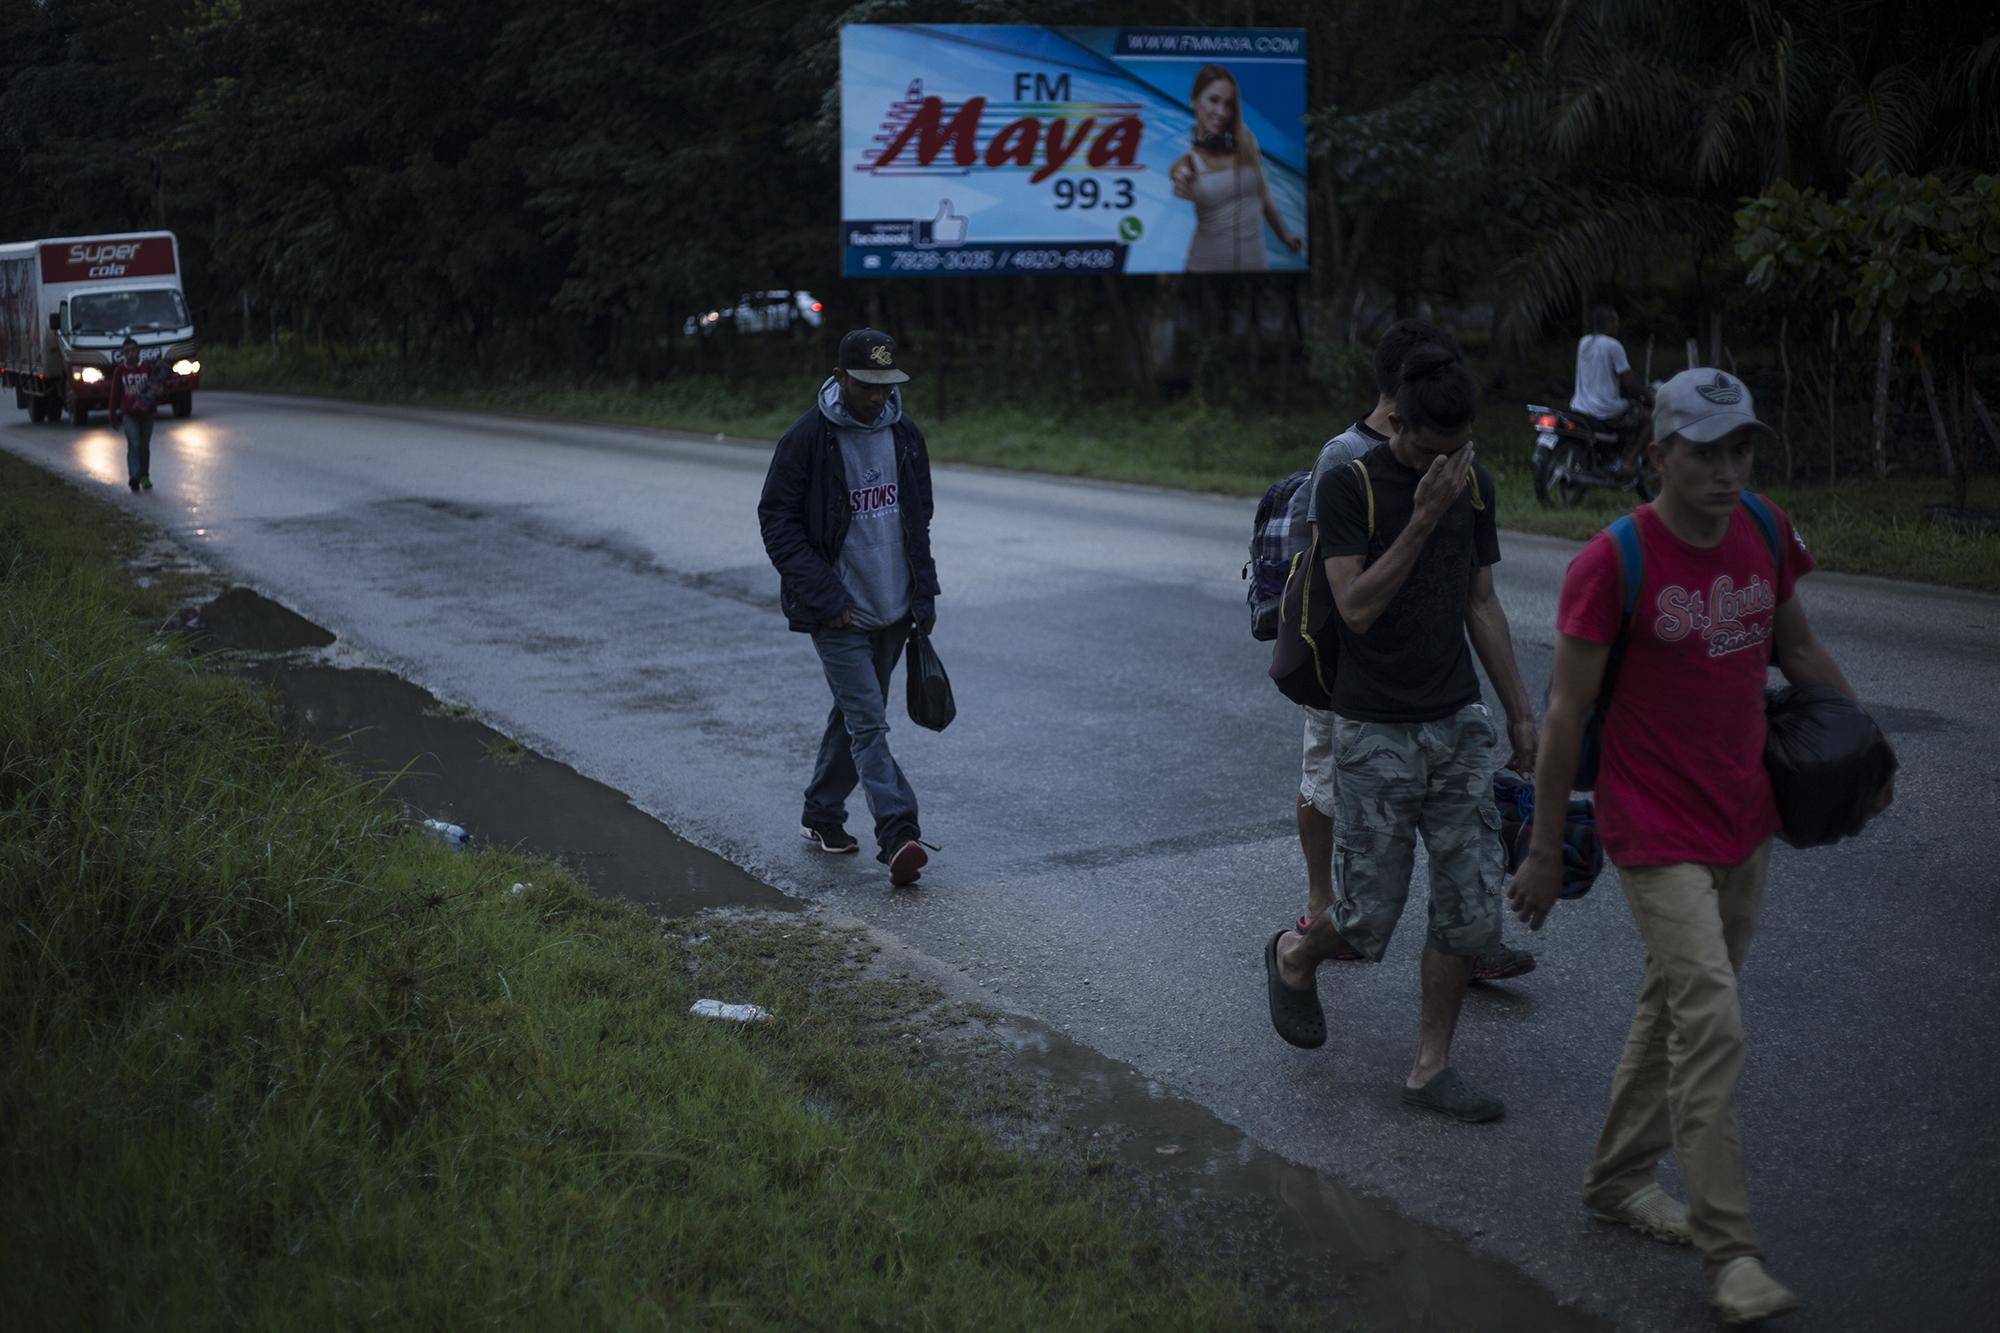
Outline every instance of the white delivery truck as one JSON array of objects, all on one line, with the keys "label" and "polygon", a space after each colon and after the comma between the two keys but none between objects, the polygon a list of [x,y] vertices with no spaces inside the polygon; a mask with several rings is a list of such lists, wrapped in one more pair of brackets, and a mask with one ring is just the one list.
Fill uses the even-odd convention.
[{"label": "white delivery truck", "polygon": [[13,387],[18,407],[28,410],[34,421],[86,423],[90,412],[108,407],[108,369],[127,335],[138,341],[143,358],[160,360],[171,372],[161,394],[177,416],[190,416],[200,373],[193,323],[182,288],[177,239],[170,231],[44,239],[0,245],[0,388]]}]

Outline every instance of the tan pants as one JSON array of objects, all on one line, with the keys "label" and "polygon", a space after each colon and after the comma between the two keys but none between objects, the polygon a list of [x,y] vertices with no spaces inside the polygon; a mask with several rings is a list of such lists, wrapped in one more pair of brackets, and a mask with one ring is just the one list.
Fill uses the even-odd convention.
[{"label": "tan pants", "polygon": [[1760,915],[1770,848],[1768,842],[1746,861],[1732,868],[1692,864],[1620,868],[1619,876],[1648,953],[1642,993],[1613,1086],[1610,1107],[1584,1185],[1588,1205],[1611,1209],[1654,1180],[1655,1168],[1671,1146],[1676,1148],[1687,1189],[1689,1228],[1711,1276],[1725,1263],[1739,1257],[1763,1257],[1751,1219],[1734,1096],[1744,1059],[1744,1039],[1736,980]]}]

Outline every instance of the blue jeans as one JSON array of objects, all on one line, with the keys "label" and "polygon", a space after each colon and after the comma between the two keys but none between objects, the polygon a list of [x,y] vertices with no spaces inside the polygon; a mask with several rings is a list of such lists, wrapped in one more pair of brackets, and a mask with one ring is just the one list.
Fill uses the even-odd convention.
[{"label": "blue jeans", "polygon": [[886,707],[891,676],[912,629],[908,618],[880,630],[822,629],[811,634],[834,699],[810,783],[804,793],[804,822],[844,824],[847,798],[859,782],[873,818],[877,843],[884,854],[894,850],[889,841],[916,835],[919,830],[917,799],[889,749]]},{"label": "blue jeans", "polygon": [[123,430],[127,440],[128,476],[133,481],[150,475],[150,441],[155,422],[153,417],[127,413],[122,418]]}]

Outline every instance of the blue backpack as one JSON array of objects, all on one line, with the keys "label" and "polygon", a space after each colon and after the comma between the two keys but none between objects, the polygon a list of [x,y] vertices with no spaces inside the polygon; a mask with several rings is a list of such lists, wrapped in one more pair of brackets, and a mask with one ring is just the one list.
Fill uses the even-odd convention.
[{"label": "blue backpack", "polygon": [[[1643,553],[1634,517],[1628,512],[1606,528],[1620,566],[1623,594],[1623,622],[1611,647],[1597,698],[1585,722],[1574,790],[1589,791],[1595,787],[1601,762],[1602,727],[1625,655],[1643,579]],[[1749,512],[1759,529],[1772,558],[1774,570],[1781,565],[1780,544],[1776,518],[1763,498],[1746,490],[1741,497],[1742,507]]]}]

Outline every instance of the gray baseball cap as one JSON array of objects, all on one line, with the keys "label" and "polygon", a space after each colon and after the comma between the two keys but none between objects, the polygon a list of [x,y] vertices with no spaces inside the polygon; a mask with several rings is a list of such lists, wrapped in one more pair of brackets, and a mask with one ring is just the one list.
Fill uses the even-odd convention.
[{"label": "gray baseball cap", "polygon": [[1695,443],[1711,443],[1732,431],[1747,426],[1767,431],[1771,429],[1756,418],[1751,393],[1741,380],[1719,369],[1693,368],[1675,375],[1656,392],[1653,417],[1654,439],[1663,442],[1676,435]]}]

